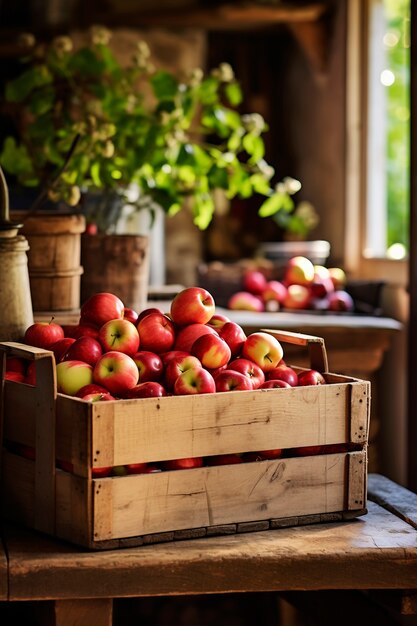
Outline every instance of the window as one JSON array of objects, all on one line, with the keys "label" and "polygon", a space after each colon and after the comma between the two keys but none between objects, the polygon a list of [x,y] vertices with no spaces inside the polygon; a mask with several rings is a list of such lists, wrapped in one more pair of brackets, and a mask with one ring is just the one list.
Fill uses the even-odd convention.
[{"label": "window", "polygon": [[[410,0],[352,0],[349,4],[348,40],[347,135],[348,140],[347,181],[347,238],[357,240],[356,248],[350,258],[351,269],[359,274],[371,277],[388,278],[404,284],[408,249],[409,224],[410,130]],[[351,251],[352,246],[346,240],[346,250]]]}]

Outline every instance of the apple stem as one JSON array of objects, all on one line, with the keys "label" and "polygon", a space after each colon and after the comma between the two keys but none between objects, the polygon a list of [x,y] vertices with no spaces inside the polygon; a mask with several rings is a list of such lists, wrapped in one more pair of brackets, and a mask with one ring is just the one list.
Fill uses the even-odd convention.
[{"label": "apple stem", "polygon": [[49,322],[49,324],[51,324],[55,318],[56,317],[52,316]]}]

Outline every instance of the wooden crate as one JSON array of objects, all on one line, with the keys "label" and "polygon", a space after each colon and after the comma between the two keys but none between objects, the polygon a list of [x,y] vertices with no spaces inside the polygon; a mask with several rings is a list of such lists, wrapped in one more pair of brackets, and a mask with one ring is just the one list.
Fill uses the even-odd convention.
[{"label": "wooden crate", "polygon": [[[280,341],[304,345],[309,350],[311,366],[324,372],[327,385],[316,386],[142,399],[92,403],[57,393],[53,353],[12,342],[1,342],[3,373],[7,354],[36,360],[37,387],[6,380],[2,374],[3,457],[2,468],[2,513],[4,517],[91,549],[101,549],[191,537],[255,530],[320,521],[344,519],[366,514],[367,447],[369,427],[370,383],[328,372],[324,339],[288,332],[269,331]],[[284,448],[284,456],[278,459],[138,475],[92,478],[92,468],[150,461],[266,450]],[[294,456],[294,447],[327,446],[320,455]],[[56,459],[72,462],[73,473],[56,469]],[[20,455],[25,446],[36,450],[36,460]]]}]

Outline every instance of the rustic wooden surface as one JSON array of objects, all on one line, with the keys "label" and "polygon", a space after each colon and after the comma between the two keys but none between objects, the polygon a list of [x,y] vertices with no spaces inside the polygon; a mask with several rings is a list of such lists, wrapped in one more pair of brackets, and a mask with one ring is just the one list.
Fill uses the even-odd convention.
[{"label": "rustic wooden surface", "polygon": [[8,596],[8,567],[7,558],[3,544],[0,537],[0,601],[7,600]]}]

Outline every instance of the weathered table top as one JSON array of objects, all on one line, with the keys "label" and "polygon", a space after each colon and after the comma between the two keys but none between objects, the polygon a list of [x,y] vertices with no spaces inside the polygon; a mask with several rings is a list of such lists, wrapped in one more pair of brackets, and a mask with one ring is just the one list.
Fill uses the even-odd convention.
[{"label": "weathered table top", "polygon": [[[74,599],[217,593],[223,592],[340,589],[382,589],[417,590],[417,495],[378,475],[369,475],[368,512],[365,516],[349,521],[327,523],[227,536],[187,540],[155,545],[98,552],[87,551],[28,530],[5,525],[3,535],[8,557],[8,599],[14,600]],[[0,558],[0,599],[6,595],[6,558],[3,552]]]}]

